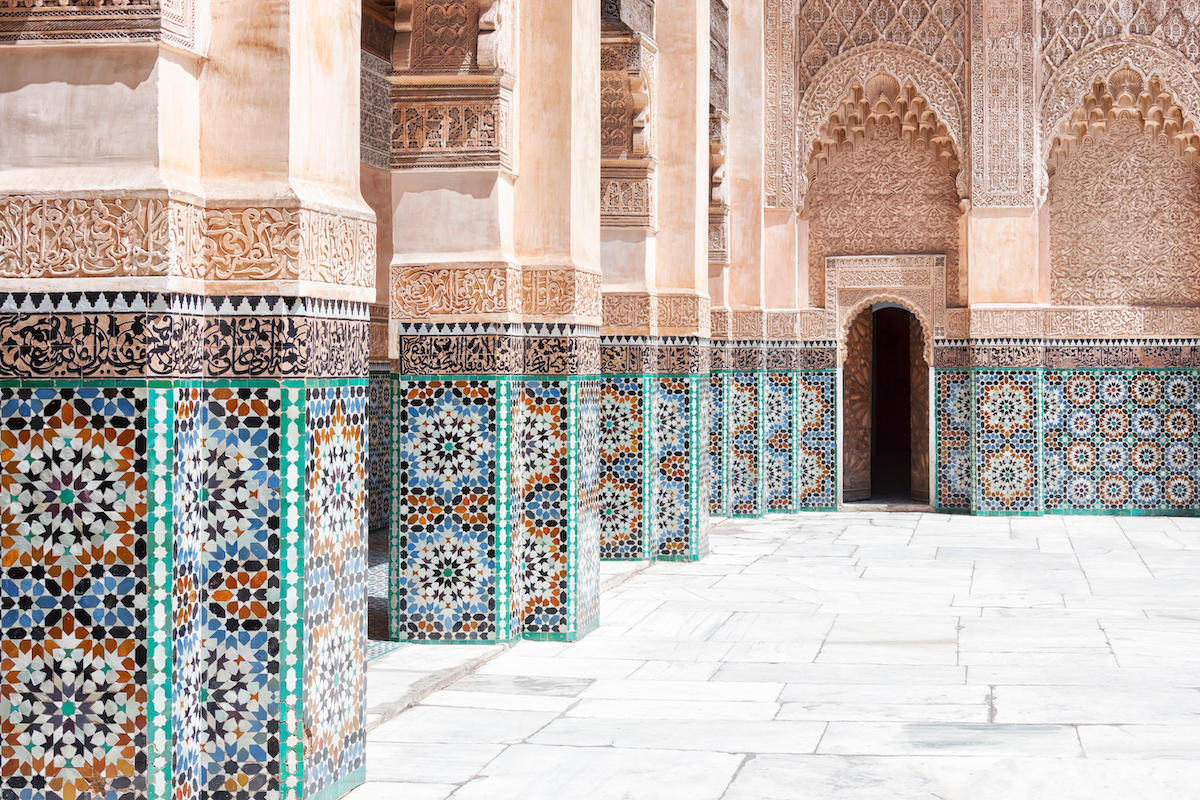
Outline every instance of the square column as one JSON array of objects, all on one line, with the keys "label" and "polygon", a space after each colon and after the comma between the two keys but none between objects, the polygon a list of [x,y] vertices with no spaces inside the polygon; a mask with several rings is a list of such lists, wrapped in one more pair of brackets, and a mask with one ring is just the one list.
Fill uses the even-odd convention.
[{"label": "square column", "polygon": [[647,337],[606,337],[602,337],[601,354],[603,372],[600,405],[599,504],[602,559],[635,560],[652,558],[652,445],[655,426],[653,394],[653,369],[654,349]]},{"label": "square column", "polygon": [[654,378],[653,487],[653,545],[655,558],[670,560],[698,560],[708,553],[708,526],[709,466],[707,450],[708,407],[704,400],[704,390],[708,382],[708,347],[695,338],[667,338],[660,341],[658,352],[658,376]]},{"label": "square column", "polygon": [[19,698],[5,732],[5,791],[69,795],[89,792],[98,780],[127,796],[160,798],[246,792],[252,797],[331,798],[363,780],[366,489],[366,310],[359,304],[276,298],[222,298],[130,292],[9,294],[0,296],[6,315],[0,341],[23,357],[6,363],[0,398],[8,457],[0,477],[6,502],[4,609],[17,609],[16,594],[44,598],[3,630],[6,695]]},{"label": "square column", "polygon": [[[709,407],[707,432],[709,452],[709,512],[715,516],[729,516],[731,505],[730,481],[731,477],[730,439],[731,419],[730,399],[732,370],[714,368],[709,377],[707,397]],[[714,365],[721,354],[718,347],[713,347]]]}]

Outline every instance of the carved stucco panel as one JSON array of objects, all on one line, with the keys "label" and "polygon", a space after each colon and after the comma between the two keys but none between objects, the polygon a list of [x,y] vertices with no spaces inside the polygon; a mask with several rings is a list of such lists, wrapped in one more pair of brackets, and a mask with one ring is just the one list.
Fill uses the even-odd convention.
[{"label": "carved stucco panel", "polygon": [[[949,74],[939,65],[921,52],[896,44],[880,42],[855,48],[835,58],[822,68],[804,94],[796,120],[795,134],[800,162],[807,164],[820,131],[854,85],[864,85],[873,75],[886,74],[896,79],[901,87],[910,83],[927,102],[949,133],[964,165],[968,132],[966,128],[963,95]],[[809,192],[808,179],[804,170],[799,170],[799,197],[803,199]]]},{"label": "carved stucco panel", "polygon": [[1051,296],[1053,303],[1065,305],[1200,305],[1200,173],[1174,152],[1164,137],[1156,139],[1132,119],[1115,121],[1104,135],[1085,138],[1052,176],[1048,195],[1050,230]]},{"label": "carved stucco panel", "polygon": [[[836,153],[814,181],[809,194],[809,303],[820,304],[832,286],[825,279],[826,257],[852,255],[887,255],[899,253],[940,253],[946,256],[946,283],[943,290],[950,306],[963,304],[962,280],[958,270],[960,208],[958,194],[947,168],[929,150],[906,144],[895,130],[879,126],[857,149]],[[882,277],[872,277],[876,286],[896,285],[896,281],[880,282]]]},{"label": "carved stucco panel", "polygon": [[1155,78],[1171,93],[1189,116],[1194,119],[1200,114],[1200,77],[1195,68],[1176,53],[1145,37],[1127,36],[1120,39],[1103,41],[1081,50],[1060,66],[1051,79],[1045,82],[1040,104],[1041,134],[1040,165],[1044,168],[1053,145],[1055,130],[1083,100],[1096,81],[1105,80],[1121,66],[1134,69],[1146,79]]}]

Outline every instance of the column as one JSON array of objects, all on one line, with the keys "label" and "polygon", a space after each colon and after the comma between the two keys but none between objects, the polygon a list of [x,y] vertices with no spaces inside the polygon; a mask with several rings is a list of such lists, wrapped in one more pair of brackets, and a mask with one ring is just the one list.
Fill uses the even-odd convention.
[{"label": "column", "polygon": [[464,4],[409,1],[397,5],[390,53],[389,146],[391,243],[388,354],[394,361],[391,450],[390,635],[395,640],[430,642],[503,641],[519,636],[521,624],[519,525],[514,473],[522,459],[512,434],[523,362],[522,275],[514,250],[514,201],[517,166],[515,84],[518,71],[516,22],[507,2],[491,3],[476,17]]},{"label": "column", "polygon": [[[0,180],[1,346],[7,354],[0,391],[5,453],[0,480],[7,501],[3,529],[6,610],[17,594],[42,600],[2,633],[5,707],[3,793],[22,796],[94,794],[160,798],[237,793],[248,797],[333,798],[363,781],[367,304],[374,295],[374,220],[360,193],[357,163],[358,5],[216,1],[180,16],[146,2],[108,11],[66,6],[27,9],[17,48],[0,44],[0,71],[10,78],[0,95],[0,130],[7,156]],[[331,12],[348,24],[324,24]]]},{"label": "column", "polygon": [[1018,0],[984,0],[971,18],[972,105],[977,120],[972,131],[971,198],[967,221],[968,289],[973,331],[977,314],[988,315],[991,329],[1010,333],[972,344],[971,354],[973,513],[1039,513],[1041,508],[1040,467],[1040,348],[1017,341],[1034,305],[1045,301],[1039,267],[1039,206],[1044,174],[1037,162],[1036,24],[1034,5]]},{"label": "column", "polygon": [[709,116],[710,13],[709,0],[688,0],[662,4],[655,9],[659,52],[659,101],[656,105],[660,126],[672,134],[659,142],[659,210],[658,259],[655,272],[658,309],[657,375],[654,381],[654,545],[657,558],[695,560],[707,554],[708,501],[708,462],[707,449],[708,407],[702,396],[709,380],[708,349],[710,305],[707,289],[708,263],[708,222],[711,174],[710,167]]},{"label": "column", "polygon": [[729,418],[726,412],[729,393],[728,352],[721,341],[728,332],[727,288],[729,264],[729,167],[727,162],[729,145],[729,9],[725,0],[711,0],[710,9],[709,194],[709,225],[708,284],[711,306],[710,320],[709,375],[704,394],[706,406],[707,424],[702,435],[707,439],[708,457],[708,503],[710,515],[729,516],[729,464],[728,450]]},{"label": "column", "polygon": [[514,471],[514,488],[520,504],[520,621],[523,637],[573,641],[598,625],[600,535],[599,518],[599,464],[601,276],[599,216],[600,154],[595,145],[600,135],[600,31],[594,1],[572,0],[565,2],[525,4],[521,10],[519,102],[521,173],[515,196],[516,250],[521,263],[523,316],[526,323],[523,378],[514,425],[514,443],[523,443],[522,463]]},{"label": "column", "polygon": [[729,61],[730,65],[730,138],[728,159],[730,203],[729,274],[728,283],[730,372],[728,397],[730,478],[730,509],[733,516],[756,517],[765,511],[764,419],[761,408],[765,384],[765,301],[763,219],[764,195],[764,8],[760,3],[735,3],[730,9]]},{"label": "column", "polygon": [[600,519],[602,559],[652,559],[652,461],[653,404],[652,381],[656,358],[653,338],[657,331],[657,299],[653,291],[656,251],[656,168],[654,110],[657,51],[653,36],[653,5],[645,2],[605,3],[601,8],[601,163],[600,208],[603,308],[601,355],[603,378],[600,405]]}]

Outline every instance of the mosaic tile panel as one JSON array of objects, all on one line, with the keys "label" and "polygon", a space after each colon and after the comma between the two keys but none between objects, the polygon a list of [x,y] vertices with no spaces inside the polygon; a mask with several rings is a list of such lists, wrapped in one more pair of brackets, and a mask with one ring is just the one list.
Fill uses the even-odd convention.
[{"label": "mosaic tile panel", "polygon": [[0,469],[2,559],[0,563],[0,736],[0,790],[5,798],[69,798],[90,796],[96,784],[107,786],[106,799],[131,800],[147,796],[147,731],[148,720],[147,605],[150,594],[147,557],[147,388],[114,386],[59,387],[0,386],[0,444],[7,454]]},{"label": "mosaic tile panel", "polygon": [[971,503],[972,486],[971,407],[971,376],[968,370],[935,370],[935,415],[936,457],[934,465],[935,475],[935,507],[941,510],[969,510]]},{"label": "mosaic tile panel", "polygon": [[205,725],[201,702],[202,673],[204,669],[207,610],[205,604],[208,579],[208,560],[204,553],[206,530],[208,524],[205,445],[206,392],[200,382],[174,388],[173,440],[174,450],[172,485],[173,504],[172,529],[172,618],[173,636],[172,689],[173,783],[175,796],[187,800],[200,797],[206,772],[206,757],[204,753]]},{"label": "mosaic tile panel", "polygon": [[976,431],[974,444],[977,469],[974,491],[974,511],[981,514],[1038,513],[1042,510],[1039,474],[1040,450],[1040,383],[1038,370],[976,370],[972,375]]},{"label": "mosaic tile panel", "polygon": [[764,488],[763,471],[763,433],[761,407],[763,372],[732,372],[729,385],[730,443],[729,447],[731,512],[733,516],[754,517],[762,513]]},{"label": "mosaic tile panel", "polygon": [[802,372],[797,375],[796,427],[799,444],[796,458],[797,486],[797,505],[802,510],[831,510],[836,508],[839,458],[837,436],[837,397],[836,373],[830,372]]},{"label": "mosaic tile panel", "polygon": [[764,379],[763,407],[764,421],[764,446],[763,457],[765,477],[765,505],[767,511],[782,512],[795,511],[797,506],[795,471],[797,459],[795,375],[785,372],[767,372]]},{"label": "mosaic tile panel", "polygon": [[367,496],[369,527],[373,532],[389,527],[391,495],[392,374],[388,369],[374,369],[370,372],[367,408],[368,442],[368,471]]},{"label": "mosaic tile panel", "polygon": [[707,385],[707,376],[672,376],[654,378],[654,549],[656,558],[692,560],[700,558],[706,552],[707,488],[706,478],[707,466],[706,439],[700,431],[708,429],[700,408],[706,401],[701,392],[702,384]]},{"label": "mosaic tile panel", "polygon": [[341,794],[360,781],[364,771],[366,676],[365,672],[367,548],[367,417],[368,385],[327,385],[308,388],[305,428],[307,483],[304,529],[304,619],[284,617],[287,628],[304,625],[304,798]]},{"label": "mosaic tile panel", "polygon": [[708,378],[707,438],[709,458],[709,510],[712,515],[726,516],[730,515],[730,496],[729,491],[730,465],[729,450],[730,418],[728,398],[730,393],[730,374],[726,372],[713,373]]},{"label": "mosaic tile panel", "polygon": [[[277,758],[281,745],[280,651],[283,640],[281,628],[281,418],[282,390],[277,385],[264,387],[210,386],[203,394],[204,474],[200,489],[206,517],[201,570],[203,615],[200,699],[202,794],[235,792],[249,800],[271,800],[281,792]],[[184,561],[177,557],[177,569],[186,569]]]},{"label": "mosaic tile panel", "polygon": [[708,433],[712,425],[711,383],[705,374],[690,379],[695,398],[694,406],[697,410],[696,420],[691,433],[692,441],[693,461],[698,467],[692,505],[696,516],[695,532],[692,537],[692,551],[688,558],[697,559],[705,557],[709,552],[710,507],[713,479],[708,449],[709,443]]},{"label": "mosaic tile panel", "polygon": [[[395,393],[395,485],[393,515],[393,632],[400,641],[494,640],[508,638],[510,518],[508,510],[510,381],[502,379],[399,379]],[[556,408],[548,398],[543,404],[529,403],[530,420],[520,422],[522,434],[540,438],[529,447],[540,445],[539,476],[555,472],[556,441],[546,433],[565,434],[564,426],[548,427],[547,419],[534,419],[540,411],[548,414]],[[533,489],[525,494],[528,501],[548,505],[561,500]]]},{"label": "mosaic tile panel", "polygon": [[574,470],[576,485],[572,487],[572,505],[577,510],[574,525],[575,581],[573,589],[574,609],[570,609],[573,619],[568,621],[568,638],[582,636],[596,627],[599,621],[600,585],[599,446],[599,414],[601,381],[597,379],[575,380],[577,392],[573,399],[577,409],[569,422],[576,439],[571,444],[572,452],[578,452]]},{"label": "mosaic tile panel", "polygon": [[599,460],[600,379],[562,378],[523,381],[512,443],[523,448],[522,469],[514,475],[521,494],[519,545],[521,549],[520,570],[513,589],[521,594],[521,635],[537,639],[573,639],[586,633],[598,623],[600,531],[599,500],[600,479]]},{"label": "mosaic tile panel", "polygon": [[649,377],[630,376],[610,377],[602,379],[599,415],[599,465],[600,485],[599,496],[601,557],[607,559],[641,559],[650,557],[650,449],[648,438],[652,430]]},{"label": "mosaic tile panel", "polygon": [[1045,508],[1049,512],[1135,513],[1176,512],[1197,508],[1197,454],[1200,450],[1197,416],[1200,410],[1200,372],[1185,370],[1126,369],[1081,369],[1044,371],[1043,428]]}]

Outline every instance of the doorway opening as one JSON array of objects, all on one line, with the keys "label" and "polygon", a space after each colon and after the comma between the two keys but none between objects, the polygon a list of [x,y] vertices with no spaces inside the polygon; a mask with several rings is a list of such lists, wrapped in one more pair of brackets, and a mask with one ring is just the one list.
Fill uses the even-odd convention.
[{"label": "doorway opening", "polygon": [[923,505],[929,502],[928,370],[921,323],[907,308],[891,302],[880,302],[863,309],[852,322],[848,332],[846,358],[843,367],[843,418],[844,422],[843,501],[847,503],[868,503],[888,506]]}]

